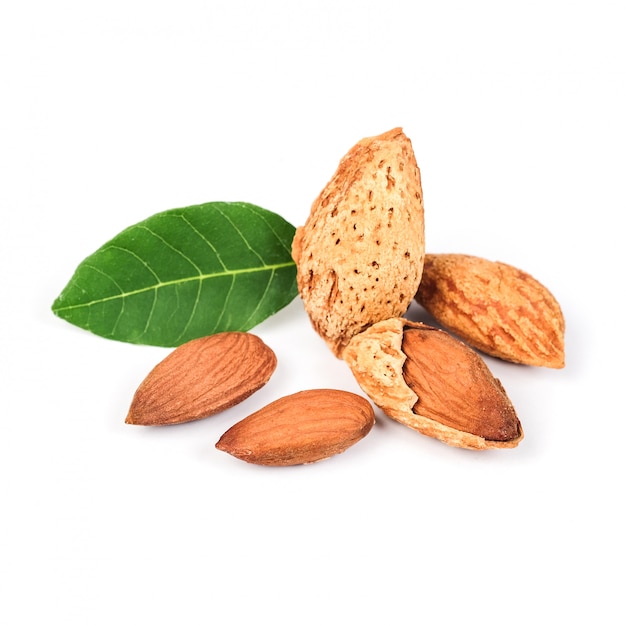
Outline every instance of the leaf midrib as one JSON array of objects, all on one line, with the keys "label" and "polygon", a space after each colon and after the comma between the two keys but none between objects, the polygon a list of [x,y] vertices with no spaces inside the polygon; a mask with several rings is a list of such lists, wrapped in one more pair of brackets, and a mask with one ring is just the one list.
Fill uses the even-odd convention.
[{"label": "leaf midrib", "polygon": [[294,266],[295,262],[291,261],[283,263],[251,268],[247,268],[236,270],[230,270],[208,274],[201,274],[194,276],[167,281],[161,281],[153,285],[131,291],[125,292],[79,304],[66,306],[55,307],[55,311],[64,311],[87,307],[111,301],[125,298],[170,286],[195,281],[200,281],[215,278],[260,272],[273,271]]}]

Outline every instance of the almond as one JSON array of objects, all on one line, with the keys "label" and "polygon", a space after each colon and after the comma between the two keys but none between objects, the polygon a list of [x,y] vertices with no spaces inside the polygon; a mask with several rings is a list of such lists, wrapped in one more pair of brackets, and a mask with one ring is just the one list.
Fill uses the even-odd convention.
[{"label": "almond", "polygon": [[242,401],[260,388],[269,380],[277,365],[275,353],[256,335],[243,332],[224,332],[190,341],[176,348],[148,374],[135,393],[126,420],[127,424],[150,425],[163,425],[176,424],[204,418],[224,410]]},{"label": "almond", "polygon": [[407,357],[403,367],[403,375],[407,385],[416,393],[418,400],[413,407],[413,412],[453,430],[474,435],[491,442],[507,442],[519,439],[520,425],[516,413],[499,380],[494,377],[478,354],[445,332],[428,326],[405,328],[402,341],[402,350]]},{"label": "almond", "polygon": [[547,288],[527,273],[510,265],[463,254],[427,254],[425,260],[423,273],[416,299],[433,317],[436,321],[470,345],[486,354],[516,363],[554,368],[564,368],[564,317],[557,301]]},{"label": "almond", "polygon": [[280,398],[242,420],[225,432],[216,444],[216,448],[247,462],[267,466],[287,466],[315,462],[343,452],[368,434],[374,423],[374,413],[372,405],[364,398],[350,392],[330,389],[314,389],[300,392]]},{"label": "almond", "polygon": [[480,356],[469,347],[442,330],[400,318],[393,318],[375,324],[353,338],[344,352],[344,357],[359,384],[373,402],[390,417],[422,433],[452,446],[471,449],[506,448],[516,447],[523,437],[523,431],[512,404],[500,382],[493,376]]},{"label": "almond", "polygon": [[334,175],[313,204],[306,223],[297,229],[292,246],[292,255],[297,265],[297,280],[299,292],[314,328],[338,357],[352,337],[377,321],[404,314],[415,296],[421,277],[424,255],[424,216],[420,173],[410,140],[399,127],[380,135],[361,140],[343,157]]}]

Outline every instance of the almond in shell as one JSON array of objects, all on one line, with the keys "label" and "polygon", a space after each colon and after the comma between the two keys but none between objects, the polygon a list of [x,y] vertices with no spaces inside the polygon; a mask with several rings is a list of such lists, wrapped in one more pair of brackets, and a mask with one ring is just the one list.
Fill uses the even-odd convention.
[{"label": "almond in shell", "polygon": [[353,338],[344,352],[344,357],[360,386],[375,403],[390,417],[424,434],[456,447],[479,450],[491,448],[515,448],[523,438],[522,428],[513,406],[499,380],[495,378],[479,355],[466,345],[443,330],[399,318],[393,318],[375,324]]},{"label": "almond in shell", "polygon": [[564,344],[565,323],[562,311],[556,299],[548,289],[529,274],[510,265],[464,254],[426,254],[422,277],[416,299],[442,326],[485,354],[516,363],[562,369],[565,365]]},{"label": "almond in shell", "polygon": [[297,229],[292,246],[292,255],[297,265],[297,282],[300,295],[314,328],[338,357],[352,337],[375,322],[405,313],[416,294],[422,271],[424,255],[424,214],[420,173],[410,140],[399,127],[377,136],[362,139],[344,156],[332,178],[314,202],[305,224]]}]

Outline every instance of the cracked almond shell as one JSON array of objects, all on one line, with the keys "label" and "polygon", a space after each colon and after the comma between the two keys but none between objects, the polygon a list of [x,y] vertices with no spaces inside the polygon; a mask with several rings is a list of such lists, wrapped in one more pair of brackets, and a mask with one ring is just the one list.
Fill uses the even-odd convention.
[{"label": "cracked almond shell", "polygon": [[[373,325],[352,339],[343,356],[363,391],[390,417],[409,427],[452,446],[470,449],[515,448],[523,438],[523,431],[512,405],[499,381],[493,376],[480,356],[467,346],[444,331],[422,324],[399,318],[392,318]],[[419,341],[411,343],[412,372],[407,371],[407,337],[413,330],[427,333],[428,340],[422,348]]]},{"label": "cracked almond shell", "polygon": [[424,255],[424,215],[420,174],[410,140],[399,127],[382,134],[361,140],[344,156],[332,178],[314,202],[306,223],[297,229],[292,246],[292,255],[297,265],[297,280],[299,292],[314,329],[324,339],[335,355],[339,356],[352,337],[373,323],[405,313],[416,293],[421,278]]}]

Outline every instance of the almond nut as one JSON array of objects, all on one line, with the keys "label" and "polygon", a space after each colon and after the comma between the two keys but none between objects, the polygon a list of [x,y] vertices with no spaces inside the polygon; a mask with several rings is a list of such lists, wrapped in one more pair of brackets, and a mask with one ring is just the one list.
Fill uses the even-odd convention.
[{"label": "almond nut", "polygon": [[126,420],[127,424],[150,425],[163,425],[176,424],[204,418],[224,410],[244,400],[260,388],[269,380],[277,365],[275,353],[256,335],[243,332],[224,332],[190,341],[176,348],[148,374],[135,393]]},{"label": "almond nut", "polygon": [[419,397],[412,411],[452,429],[495,442],[507,442],[519,439],[519,422],[514,409],[499,380],[494,378],[484,362],[477,353],[445,332],[428,326],[411,328],[405,328],[402,341],[402,350],[407,357],[403,367],[403,375],[407,384]]},{"label": "almond nut", "polygon": [[373,402],[390,417],[426,435],[440,440],[452,446],[472,449],[513,448],[523,439],[523,432],[513,406],[499,381],[493,376],[480,356],[470,348],[444,331],[422,324],[398,318],[394,318],[377,323],[353,338],[344,352],[344,357],[359,384]]},{"label": "almond nut", "polygon": [[483,353],[509,361],[523,364],[556,368],[564,367],[564,337],[565,323],[560,306],[548,289],[528,274],[510,265],[463,254],[426,254],[422,278],[416,299],[441,325]]},{"label": "almond nut", "polygon": [[368,434],[374,423],[374,408],[365,398],[349,392],[330,389],[314,389],[300,392],[280,398],[242,420],[225,432],[216,444],[216,448],[247,462],[267,466],[287,466],[315,462],[343,452]]},{"label": "almond nut", "polygon": [[296,231],[292,247],[292,255],[297,265],[298,289],[314,329],[327,343],[335,355],[339,356],[352,337],[375,322],[405,313],[415,296],[421,277],[424,255],[424,216],[420,173],[410,141],[399,127],[383,134],[361,140],[343,157],[333,177],[314,202],[306,223]]}]

